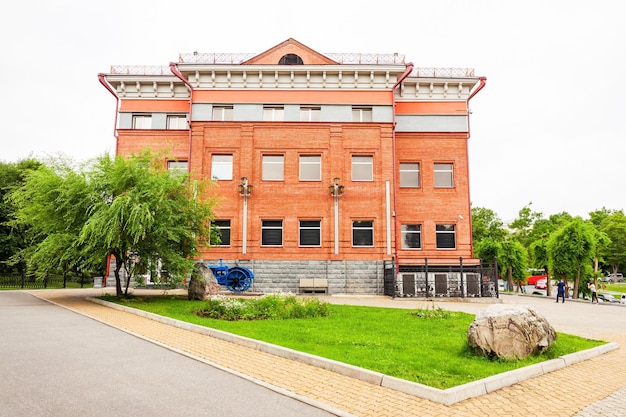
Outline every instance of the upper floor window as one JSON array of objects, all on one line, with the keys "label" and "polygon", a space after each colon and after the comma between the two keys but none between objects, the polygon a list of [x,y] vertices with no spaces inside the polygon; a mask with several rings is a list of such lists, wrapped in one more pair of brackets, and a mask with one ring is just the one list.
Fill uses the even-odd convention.
[{"label": "upper floor window", "polygon": [[421,240],[421,224],[402,224],[401,227],[402,249],[421,249],[422,245]]},{"label": "upper floor window", "polygon": [[150,115],[133,115],[132,118],[132,123],[133,129],[151,129],[152,121],[152,116]]},{"label": "upper floor window", "polygon": [[372,122],[372,107],[366,107],[352,106],[352,122]]},{"label": "upper floor window", "polygon": [[400,163],[400,187],[409,188],[416,188],[420,187],[420,163]]},{"label": "upper floor window", "polygon": [[213,116],[212,116],[214,121],[232,121],[233,119],[233,106],[213,106]]},{"label": "upper floor window", "polygon": [[300,109],[300,120],[303,121],[320,121],[321,119],[321,108],[319,107],[301,106]]},{"label": "upper floor window", "polygon": [[284,106],[264,106],[263,111],[263,121],[284,121]]},{"label": "upper floor window", "polygon": [[188,170],[188,162],[186,161],[181,161],[169,160],[171,161],[167,161],[167,169],[171,172],[182,173],[186,173]]},{"label": "upper floor window", "polygon": [[456,249],[456,232],[454,224],[436,224],[436,245],[437,249]]},{"label": "upper floor window", "polygon": [[454,187],[453,176],[453,163],[434,163],[434,188],[450,188]]},{"label": "upper floor window", "polygon": [[187,119],[186,115],[180,114],[182,115],[167,115],[167,129],[172,130],[180,130],[187,129]]},{"label": "upper floor window", "polygon": [[220,236],[220,246],[230,246],[231,242],[231,220],[214,220],[212,223],[215,228],[217,228]]},{"label": "upper floor window", "polygon": [[318,155],[314,156],[306,156],[302,155],[300,158],[300,181],[321,181],[321,156]]},{"label": "upper floor window", "polygon": [[232,155],[212,155],[211,174],[211,178],[215,180],[232,180],[232,174],[233,162]]},{"label": "upper floor window", "polygon": [[301,57],[295,54],[289,54],[285,55],[281,57],[278,64],[281,65],[303,65],[303,61]]},{"label": "upper floor window", "polygon": [[283,224],[282,220],[263,220],[261,230],[261,246],[282,246],[283,242]]},{"label": "upper floor window", "polygon": [[262,160],[262,180],[279,181],[284,180],[284,155],[263,155]]},{"label": "upper floor window", "polygon": [[373,221],[353,221],[352,226],[352,242],[353,246],[368,247],[374,247],[374,235],[373,237],[374,230],[373,225]]},{"label": "upper floor window", "polygon": [[301,220],[299,226],[299,246],[313,246],[317,247],[321,246],[321,222],[318,220]]},{"label": "upper floor window", "polygon": [[352,181],[373,181],[373,156],[352,156]]}]

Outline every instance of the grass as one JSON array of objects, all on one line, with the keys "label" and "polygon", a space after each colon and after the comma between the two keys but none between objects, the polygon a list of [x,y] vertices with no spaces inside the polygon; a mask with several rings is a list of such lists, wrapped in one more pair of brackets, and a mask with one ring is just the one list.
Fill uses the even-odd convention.
[{"label": "grass", "polygon": [[546,353],[515,361],[492,360],[474,355],[468,347],[466,336],[474,315],[437,309],[427,310],[416,310],[338,305],[328,304],[327,316],[306,319],[229,321],[197,316],[196,312],[207,305],[207,301],[188,301],[186,297],[166,295],[123,299],[107,296],[101,298],[131,307],[207,327],[225,331],[379,372],[388,375],[442,389],[453,387],[490,376],[600,345],[605,343],[558,332],[558,339]]}]

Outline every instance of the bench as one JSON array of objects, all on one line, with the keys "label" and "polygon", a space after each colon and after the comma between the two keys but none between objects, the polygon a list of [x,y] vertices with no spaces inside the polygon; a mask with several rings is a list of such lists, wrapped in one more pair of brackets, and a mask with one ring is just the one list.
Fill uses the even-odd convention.
[{"label": "bench", "polygon": [[328,290],[328,280],[319,278],[301,278],[299,282],[299,288],[301,293],[314,293],[312,294],[321,293],[326,294]]}]

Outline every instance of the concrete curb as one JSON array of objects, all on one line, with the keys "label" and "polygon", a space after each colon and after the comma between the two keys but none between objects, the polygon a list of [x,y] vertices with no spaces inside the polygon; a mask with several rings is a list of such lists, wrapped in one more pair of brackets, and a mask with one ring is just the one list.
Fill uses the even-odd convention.
[{"label": "concrete curb", "polygon": [[302,362],[314,366],[328,370],[369,383],[396,390],[411,395],[449,406],[461,401],[487,394],[496,390],[513,385],[522,381],[554,371],[579,362],[599,356],[619,348],[618,344],[612,342],[587,350],[566,355],[561,357],[503,373],[480,380],[443,390],[417,383],[400,379],[344,363],[297,351],[268,343],[189,323],[109,302],[97,298],[87,297],[87,300],[104,306],[134,314],[183,329],[217,338],[281,357]]}]

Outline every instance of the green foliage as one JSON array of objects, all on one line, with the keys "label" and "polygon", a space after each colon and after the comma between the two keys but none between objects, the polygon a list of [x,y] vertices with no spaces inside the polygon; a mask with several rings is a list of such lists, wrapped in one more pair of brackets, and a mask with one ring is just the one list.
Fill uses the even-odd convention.
[{"label": "green foliage", "polygon": [[236,321],[220,320],[197,316],[197,310],[205,307],[206,301],[188,301],[185,297],[137,297],[119,302],[132,307],[184,321],[228,332],[368,369],[395,377],[443,389],[449,388],[599,345],[605,343],[558,333],[558,339],[546,353],[517,361],[495,361],[472,354],[467,343],[467,331],[473,319],[473,315],[436,309],[416,310],[340,305],[328,305],[328,315],[298,320],[240,320]]},{"label": "green foliage", "polygon": [[255,299],[234,298],[219,296],[211,298],[207,301],[205,306],[197,311],[198,316],[232,321],[239,320],[267,320],[290,319],[298,319],[325,316],[328,314],[328,305],[315,298],[300,298],[293,295],[288,295],[274,294]]},{"label": "green foliage", "polygon": [[23,252],[30,265],[43,275],[53,268],[74,268],[102,270],[106,258],[112,254],[115,258],[116,288],[118,295],[122,293],[120,272],[123,268],[129,276],[148,273],[172,281],[181,280],[186,272],[191,270],[200,245],[218,242],[216,232],[211,226],[213,200],[194,198],[211,183],[191,180],[189,176],[168,172],[163,161],[167,156],[147,152],[127,158],[103,156],[75,170],[71,164],[59,160],[28,175],[23,186],[12,192],[11,199],[17,208],[15,224],[27,225],[34,231],[31,247]]},{"label": "green foliage", "polygon": [[501,255],[499,258],[499,266],[504,270],[508,271],[508,277],[517,282],[523,281],[527,274],[528,264],[528,256],[525,247],[517,240],[510,239],[502,242],[502,248]]},{"label": "green foliage", "polygon": [[617,273],[621,264],[626,265],[626,217],[622,211],[617,211],[606,215],[600,222],[599,230],[605,234],[608,240],[600,249],[600,253],[605,261],[612,267],[612,273]]},{"label": "green foliage", "polygon": [[491,239],[495,241],[502,241],[508,234],[504,226],[502,221],[493,210],[480,207],[472,207],[471,211],[472,217],[472,239],[475,245],[486,239]]}]

